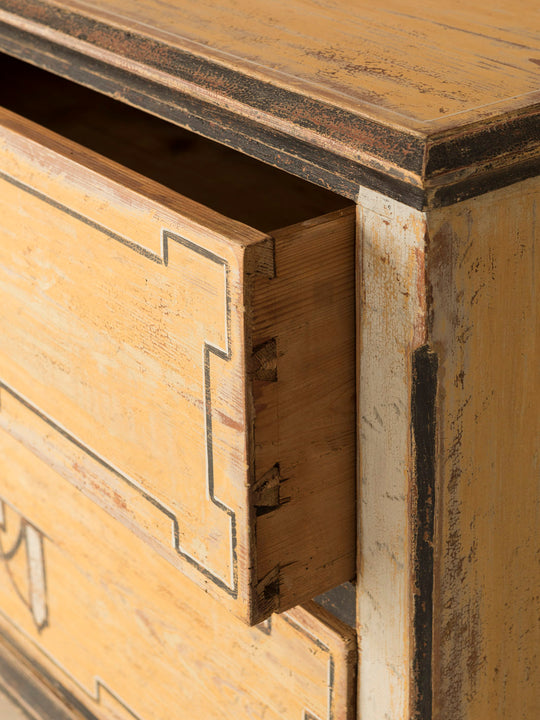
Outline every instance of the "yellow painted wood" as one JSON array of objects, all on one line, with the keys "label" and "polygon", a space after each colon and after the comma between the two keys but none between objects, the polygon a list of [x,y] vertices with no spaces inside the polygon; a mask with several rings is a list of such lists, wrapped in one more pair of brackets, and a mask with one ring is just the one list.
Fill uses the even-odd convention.
[{"label": "yellow painted wood", "polygon": [[432,346],[439,356],[438,464],[434,620],[434,716],[441,720],[474,720],[488,717],[493,720],[529,720],[540,715],[540,562],[540,494],[538,461],[540,381],[538,365],[540,259],[537,246],[537,219],[540,202],[540,180],[534,179],[429,214],[429,274],[433,296]]},{"label": "yellow painted wood", "polygon": [[5,431],[0,430],[0,520],[0,629],[43,671],[60,684],[60,692],[70,693],[100,720],[178,720],[201,717],[217,720],[264,718],[271,720],[352,720],[354,716],[354,632],[313,603],[274,617],[257,627],[248,627],[180,573],[171,574],[168,562]]},{"label": "yellow painted wood", "polygon": [[248,622],[256,622],[350,578],[354,571],[354,292],[354,212],[346,210],[267,235],[214,212],[4,110],[0,115],[1,214],[0,275],[3,327],[0,355],[1,424],[176,566]]},{"label": "yellow painted wood", "polygon": [[343,108],[361,109],[363,114],[419,131],[447,129],[520,108],[538,101],[538,75],[540,18],[535,0],[465,4],[462,0],[415,2],[399,0],[386,0],[376,5],[364,1],[352,3],[345,0],[244,1],[222,0],[218,2],[141,0],[135,3],[124,0],[55,0],[54,5],[77,9],[108,24],[136,30],[146,37],[163,39],[196,55],[218,59],[221,63],[283,87],[300,88],[307,96],[326,99]]}]

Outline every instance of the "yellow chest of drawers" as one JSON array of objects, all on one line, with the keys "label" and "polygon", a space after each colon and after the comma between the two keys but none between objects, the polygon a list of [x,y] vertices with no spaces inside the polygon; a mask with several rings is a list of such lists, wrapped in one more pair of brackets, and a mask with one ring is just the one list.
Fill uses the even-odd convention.
[{"label": "yellow chest of drawers", "polygon": [[[532,2],[470,8],[389,0],[378,8],[342,2],[242,3],[4,0],[0,5],[3,107],[0,117],[0,284],[2,335],[0,362],[3,576],[0,625],[15,654],[2,653],[6,673],[20,674],[32,666],[45,681],[42,705],[60,695],[71,713],[102,718],[347,718],[407,720],[529,720],[540,713],[538,673],[538,428],[536,207],[538,198],[538,47]],[[352,629],[308,600],[356,575],[358,659],[353,652]],[[180,126],[224,144],[222,149],[180,130]],[[337,193],[310,187],[292,174]]]}]

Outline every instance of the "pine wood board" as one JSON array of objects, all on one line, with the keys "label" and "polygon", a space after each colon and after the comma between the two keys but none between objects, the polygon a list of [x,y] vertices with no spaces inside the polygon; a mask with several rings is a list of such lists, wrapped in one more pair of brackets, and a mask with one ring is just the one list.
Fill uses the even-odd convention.
[{"label": "pine wood board", "polygon": [[274,616],[257,627],[248,627],[178,572],[172,578],[168,563],[148,546],[2,429],[0,434],[2,478],[1,495],[0,629],[30,664],[78,714],[105,720],[182,720],[199,716],[216,719],[265,717],[269,720],[354,720],[355,639],[353,631],[314,603]]},{"label": "pine wood board", "polygon": [[272,237],[227,218],[3,110],[1,135],[3,340],[1,354],[2,425],[171,561],[170,573],[183,572],[251,624],[349,579],[354,574],[354,213],[347,209],[273,233]]}]

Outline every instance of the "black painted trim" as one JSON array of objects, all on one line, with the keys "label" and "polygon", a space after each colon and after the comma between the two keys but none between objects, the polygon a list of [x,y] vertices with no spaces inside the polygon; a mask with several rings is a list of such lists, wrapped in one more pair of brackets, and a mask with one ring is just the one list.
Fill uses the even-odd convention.
[{"label": "black painted trim", "polygon": [[498,157],[509,154],[518,159],[520,154],[538,146],[540,135],[540,107],[533,106],[525,113],[513,118],[503,118],[500,122],[489,123],[468,131],[436,141],[432,139],[427,153],[425,173],[426,179],[434,178],[439,174],[466,168],[474,164],[488,164]]},{"label": "black painted trim", "polygon": [[[433,208],[442,207],[450,205],[491,192],[540,175],[540,155],[518,163],[482,174],[473,175],[465,179],[446,186],[441,186],[432,190],[429,194],[428,207]],[[537,135],[540,137],[540,127]]]},{"label": "black painted trim", "polygon": [[0,49],[13,56],[115,98],[283,170],[353,200],[357,197],[360,186],[372,188],[421,210],[425,203],[425,195],[422,189],[396,177],[363,165],[356,161],[236,114],[224,108],[139,76],[126,70],[86,56],[71,49],[29,34],[0,22]]},{"label": "black painted trim", "polygon": [[221,95],[278,118],[294,122],[297,126],[354,147],[364,147],[375,156],[418,174],[423,166],[424,146],[422,138],[415,133],[395,128],[328,103],[256,78],[208,58],[152,38],[133,29],[128,31],[86,16],[79,12],[51,5],[40,0],[3,0],[3,9],[112,53],[160,71],[176,79],[189,82],[204,90]]},{"label": "black painted trim", "polygon": [[411,716],[412,720],[432,720],[432,630],[433,618],[434,524],[436,427],[435,410],[436,406],[438,357],[426,344],[413,353],[411,406],[416,486],[411,514],[413,521],[414,595],[413,616],[413,665],[414,693]]},{"label": "black painted trim", "polygon": [[[1,634],[3,647],[16,653],[13,660],[7,657],[7,652],[0,650],[0,689],[8,695],[33,720],[35,716],[30,716],[24,709],[22,701],[35,710],[41,720],[73,720],[73,715],[68,708],[72,708],[78,715],[86,720],[99,720],[72,693],[55,678],[38,662],[28,659],[18,642],[6,631],[2,630]],[[58,696],[58,700],[52,700],[51,691]],[[66,704],[66,708],[62,707],[62,702]]]}]

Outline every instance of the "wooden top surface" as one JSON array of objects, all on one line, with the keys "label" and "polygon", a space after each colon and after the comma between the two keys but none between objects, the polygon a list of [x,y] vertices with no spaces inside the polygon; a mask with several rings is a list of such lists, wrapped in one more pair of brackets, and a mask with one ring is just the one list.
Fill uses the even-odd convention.
[{"label": "wooden top surface", "polygon": [[[425,133],[434,128],[449,128],[520,108],[540,100],[540,6],[536,0],[497,0],[490,2],[423,0],[385,0],[375,3],[362,0],[136,0],[95,0],[77,4],[96,17],[107,17],[130,29],[136,21],[144,32],[180,47],[190,46],[193,51],[285,87],[300,89],[307,95],[328,100],[342,107]],[[65,0],[58,5],[74,6]]]},{"label": "wooden top surface", "polygon": [[[211,105],[222,130],[225,126],[237,136],[235,141],[201,126],[192,128],[352,197],[360,184],[367,184],[400,198],[407,194],[401,184],[413,189],[414,197],[402,198],[418,207],[437,202],[419,196],[430,187],[453,184],[478,173],[515,165],[517,152],[522,163],[535,155],[538,142],[537,112],[540,105],[540,14],[537,0],[481,0],[475,3],[462,0],[383,0],[379,3],[345,0],[112,0],[77,1],[3,0],[0,6],[0,25],[13,29],[0,42],[7,52],[47,65],[36,47],[14,48],[14,27],[55,45],[55,51],[46,53],[50,68],[190,127],[174,110],[174,104],[191,115],[184,97],[197,98],[199,121],[209,123],[203,103]],[[110,88],[112,66],[160,86],[161,92],[145,87],[134,99],[117,79],[116,88]],[[263,150],[237,138],[240,133],[297,159],[265,157]],[[318,174],[307,166],[315,164],[308,147],[316,147],[328,155],[326,163],[317,157]],[[64,50],[64,68],[55,67],[51,56],[59,57],[59,46]],[[89,58],[106,65],[108,71],[89,70]],[[157,95],[160,107],[152,107],[147,97]],[[67,48],[80,59],[71,58],[67,69]],[[367,180],[357,168],[369,171]],[[395,186],[386,187],[391,176]],[[453,200],[465,194],[462,188]]]}]

